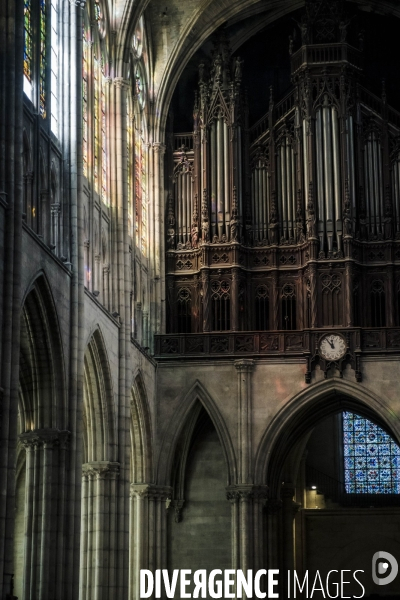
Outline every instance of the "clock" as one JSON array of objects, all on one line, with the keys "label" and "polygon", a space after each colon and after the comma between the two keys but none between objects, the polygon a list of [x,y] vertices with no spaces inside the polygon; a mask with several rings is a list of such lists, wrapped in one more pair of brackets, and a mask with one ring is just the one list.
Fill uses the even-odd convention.
[{"label": "clock", "polygon": [[319,343],[319,351],[322,357],[327,360],[332,361],[340,360],[346,353],[346,344],[345,340],[341,335],[334,333],[330,333],[322,336]]}]

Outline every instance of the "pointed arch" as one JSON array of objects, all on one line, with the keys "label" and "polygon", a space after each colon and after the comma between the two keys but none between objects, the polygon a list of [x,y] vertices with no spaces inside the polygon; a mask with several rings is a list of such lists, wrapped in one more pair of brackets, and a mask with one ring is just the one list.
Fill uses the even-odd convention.
[{"label": "pointed arch", "polygon": [[20,432],[49,427],[59,429],[66,429],[66,401],[65,368],[62,343],[58,318],[54,300],[49,283],[44,273],[40,272],[32,281],[28,287],[24,297],[21,314],[20,373]]},{"label": "pointed arch", "polygon": [[138,483],[148,483],[153,481],[153,464],[152,437],[151,418],[145,385],[141,372],[139,371],[133,381],[131,393],[131,482]]},{"label": "pointed arch", "polygon": [[186,424],[190,422],[192,414],[196,409],[196,405],[200,403],[208,414],[217,432],[223,451],[227,467],[227,473],[228,485],[233,484],[237,478],[237,470],[236,459],[232,443],[228,429],[221,414],[220,413],[215,402],[200,381],[196,380],[190,389],[179,403],[178,407],[171,419],[171,425],[167,430],[162,443],[158,465],[158,473],[159,483],[163,485],[170,485],[174,456],[181,433]]},{"label": "pointed arch", "polygon": [[266,483],[269,487],[271,496],[279,497],[281,484],[281,476],[285,462],[294,446],[320,421],[330,415],[346,410],[356,413],[373,421],[385,430],[399,443],[400,437],[400,419],[390,408],[390,401],[386,399],[380,399],[369,390],[357,384],[337,378],[333,378],[316,384],[310,388],[299,393],[282,408],[272,421],[265,431],[256,454],[255,467],[255,482],[260,483]]},{"label": "pointed arch", "polygon": [[91,336],[86,348],[84,356],[84,399],[83,422],[84,462],[99,461],[116,461],[116,424],[114,398],[111,373],[106,349],[102,333],[99,326]]}]

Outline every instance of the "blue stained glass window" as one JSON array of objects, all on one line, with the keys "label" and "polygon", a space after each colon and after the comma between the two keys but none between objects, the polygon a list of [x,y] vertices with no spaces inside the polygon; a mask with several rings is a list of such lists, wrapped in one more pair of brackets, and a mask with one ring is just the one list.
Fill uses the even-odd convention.
[{"label": "blue stained glass window", "polygon": [[385,431],[372,422],[351,412],[343,412],[344,477],[346,493],[393,494],[400,493],[400,448]]}]

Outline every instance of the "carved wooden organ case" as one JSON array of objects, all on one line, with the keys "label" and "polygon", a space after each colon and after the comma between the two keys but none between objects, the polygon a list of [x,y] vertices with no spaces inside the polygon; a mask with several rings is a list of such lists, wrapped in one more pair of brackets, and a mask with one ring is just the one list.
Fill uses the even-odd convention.
[{"label": "carved wooden organ case", "polygon": [[[329,328],[365,328],[363,341],[376,341],[377,329],[400,326],[400,168],[400,113],[388,106],[384,88],[379,98],[362,86],[362,34],[350,43],[351,27],[340,2],[307,1],[305,14],[300,24],[302,44],[297,50],[290,39],[290,55],[293,87],[289,95],[276,102],[271,88],[268,113],[250,128],[247,122],[246,100],[242,88],[242,60],[232,57],[223,37],[216,45],[210,67],[199,65],[199,90],[194,109],[194,133],[175,134],[168,154],[169,192],[166,210],[167,232],[166,246],[168,333],[301,331]],[[395,332],[393,345],[400,346],[400,334]]]}]

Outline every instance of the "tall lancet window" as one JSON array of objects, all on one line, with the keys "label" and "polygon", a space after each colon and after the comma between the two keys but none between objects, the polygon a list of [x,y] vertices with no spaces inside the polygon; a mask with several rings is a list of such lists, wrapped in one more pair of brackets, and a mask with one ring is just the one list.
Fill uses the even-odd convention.
[{"label": "tall lancet window", "polygon": [[350,412],[343,412],[344,473],[345,477],[345,488],[347,493],[389,494],[400,494],[400,448],[387,433],[374,423],[360,416]]},{"label": "tall lancet window", "polygon": [[[128,136],[128,143],[133,144],[134,158],[128,169],[128,177],[132,177],[131,189],[133,193],[131,205],[132,209],[133,235],[136,248],[143,257],[148,257],[148,210],[147,177],[148,173],[147,162],[148,145],[147,139],[146,102],[147,91],[146,78],[147,56],[144,31],[143,17],[141,17],[132,40],[131,78],[132,92],[132,105],[133,109],[128,116]],[[128,154],[131,154],[128,147]]]},{"label": "tall lancet window", "polygon": [[33,83],[33,71],[34,67],[33,60],[33,34],[32,11],[32,4],[31,0],[25,0],[24,5],[24,92],[32,101]]},{"label": "tall lancet window", "polygon": [[[109,140],[108,91],[107,86],[108,76],[108,58],[105,37],[107,29],[105,13],[100,2],[95,2],[88,5],[88,13],[84,16],[83,37],[82,68],[82,128],[83,174],[105,205],[109,205],[110,200],[109,187]],[[91,27],[89,23],[97,23],[97,27]]]},{"label": "tall lancet window", "polygon": [[51,0],[51,130],[58,138],[59,132],[59,59],[60,37],[59,10],[59,0]]},{"label": "tall lancet window", "polygon": [[60,25],[59,12],[60,0],[24,0],[24,49],[23,88],[26,95],[40,115],[45,123],[48,117],[51,131],[58,137],[59,133],[59,102],[60,74],[59,66],[60,56]]},{"label": "tall lancet window", "polygon": [[83,28],[83,46],[82,83],[82,114],[83,124],[82,122],[83,132],[82,134],[83,138],[83,173],[84,177],[88,177],[89,146],[88,145],[88,108],[89,86],[89,30],[86,24]]},{"label": "tall lancet window", "polygon": [[40,41],[39,78],[39,108],[41,116],[45,118],[47,114],[46,107],[47,96],[46,91],[46,69],[47,65],[46,50],[46,22],[47,18],[46,5],[46,0],[40,0]]}]

